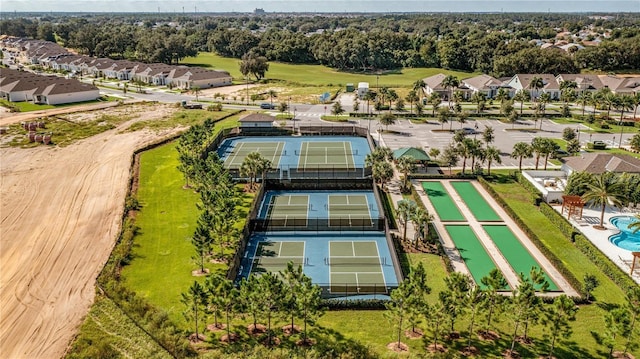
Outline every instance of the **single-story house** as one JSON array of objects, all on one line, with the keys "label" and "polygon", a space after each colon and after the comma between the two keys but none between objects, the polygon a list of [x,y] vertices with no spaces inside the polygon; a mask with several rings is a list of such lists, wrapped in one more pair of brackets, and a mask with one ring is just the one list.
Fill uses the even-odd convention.
[{"label": "single-story house", "polygon": [[[423,90],[427,96],[429,96],[434,93],[438,93],[443,101],[449,101],[449,97],[452,92],[452,88],[445,88],[442,83],[447,76],[447,75],[441,73],[423,79],[425,86]],[[460,82],[460,85],[456,88],[453,89],[453,91],[462,91],[464,100],[469,100],[471,96],[472,91],[463,83],[465,82]]]},{"label": "single-story house", "polygon": [[604,85],[600,79],[599,75],[591,74],[559,74],[556,78],[557,82],[560,84],[565,81],[572,81],[576,83],[577,87],[575,90],[578,92],[588,91],[593,92],[598,90],[604,87]]},{"label": "single-story house", "polygon": [[99,91],[97,87],[74,80],[61,78],[56,76],[45,76],[32,73],[7,69],[1,69],[0,74],[0,97],[12,102],[31,101],[35,103],[43,103],[53,105],[94,100],[100,97]]},{"label": "single-story house", "polygon": [[241,129],[256,128],[272,128],[275,120],[273,116],[267,114],[259,113],[254,113],[245,116],[239,119]]},{"label": "single-story house", "polygon": [[[554,75],[550,74],[515,74],[507,84],[515,90],[515,92],[519,91],[523,89],[529,91],[532,98],[538,98],[543,93],[548,93],[552,100],[558,100],[560,97],[560,86]],[[541,89],[534,90],[530,88],[531,83],[534,78],[541,78],[543,85]]]},{"label": "single-story house", "polygon": [[100,96],[99,89],[95,86],[74,80],[64,80],[48,85],[41,91],[36,92],[33,99],[34,103],[53,105],[72,103],[97,100]]},{"label": "single-story house", "polygon": [[513,97],[514,93],[512,88],[504,84],[504,82],[498,79],[488,75],[484,74],[465,79],[462,80],[462,83],[470,90],[472,94],[479,93],[484,93],[487,98],[493,98],[497,95],[500,88],[505,88],[509,92],[509,96]]},{"label": "single-story house", "polygon": [[594,153],[589,153],[578,156],[565,157],[561,170],[565,172],[569,175],[574,172],[579,172],[584,171],[595,174],[599,174],[607,172],[622,173],[640,173],[640,159],[628,155],[620,154]]},{"label": "single-story house", "polygon": [[209,70],[204,68],[194,67],[179,66],[173,68],[167,77],[167,83],[179,88],[186,89],[197,87],[201,89],[224,86],[232,84],[232,77],[228,72],[224,71]]}]

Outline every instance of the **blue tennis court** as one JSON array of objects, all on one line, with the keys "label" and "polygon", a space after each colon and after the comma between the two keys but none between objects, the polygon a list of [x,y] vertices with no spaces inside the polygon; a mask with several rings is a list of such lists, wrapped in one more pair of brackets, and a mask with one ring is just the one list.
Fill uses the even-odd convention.
[{"label": "blue tennis court", "polygon": [[239,272],[241,277],[247,277],[250,273],[278,272],[284,269],[289,261],[297,265],[302,265],[304,273],[323,289],[323,296],[336,297],[358,295],[387,295],[391,289],[397,287],[399,268],[395,267],[390,249],[384,234],[373,232],[362,234],[351,233],[337,235],[331,232],[320,233],[296,233],[254,234],[250,239]]},{"label": "blue tennis court", "polygon": [[371,152],[366,138],[354,136],[270,136],[266,137],[252,136],[242,136],[225,139],[216,151],[228,169],[238,169],[247,155],[252,152],[258,152],[271,161],[274,167],[279,169],[316,170],[329,170],[333,169],[348,170],[363,168],[366,155]]}]

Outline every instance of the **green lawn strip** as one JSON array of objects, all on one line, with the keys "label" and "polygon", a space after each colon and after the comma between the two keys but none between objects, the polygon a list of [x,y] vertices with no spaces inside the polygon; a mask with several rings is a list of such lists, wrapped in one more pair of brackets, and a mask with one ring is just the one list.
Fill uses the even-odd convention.
[{"label": "green lawn strip", "polygon": [[[483,228],[487,233],[491,239],[496,245],[502,254],[507,260],[516,273],[521,274],[528,278],[532,267],[541,268],[540,264],[532,256],[520,241],[511,231],[506,225],[483,225]],[[558,291],[558,287],[548,275],[544,273],[545,278],[549,284],[548,291]]]},{"label": "green lawn strip", "polygon": [[[269,70],[266,74],[266,79],[274,79],[307,85],[316,85],[339,84],[343,86],[349,83],[369,82],[371,89],[377,85],[381,87],[409,87],[417,80],[440,73],[456,75],[459,79],[471,77],[477,74],[434,68],[407,68],[379,75],[375,74],[362,74],[343,72],[320,65],[294,64],[274,62],[269,62]],[[225,58],[212,53],[202,52],[196,57],[188,57],[183,60],[183,64],[202,66],[227,71],[236,79],[242,79],[243,77],[239,70],[239,59],[233,58]]]},{"label": "green lawn strip", "polygon": [[[180,303],[180,294],[186,291],[195,279],[204,281],[204,277],[192,277],[191,271],[197,269],[192,259],[194,250],[190,239],[193,233],[199,213],[195,205],[199,200],[198,195],[193,190],[183,189],[184,181],[182,174],[176,169],[179,162],[175,142],[144,152],[141,157],[138,197],[143,209],[137,215],[136,223],[140,228],[140,235],[136,235],[131,264],[123,269],[122,277],[127,286],[145,298],[151,303],[167,311],[171,319],[182,327],[186,324],[182,314],[184,305]],[[206,267],[212,271],[226,271],[226,265],[207,263]],[[243,200],[241,218],[246,217],[246,208],[251,200],[247,195]]]},{"label": "green lawn strip", "polygon": [[587,274],[594,274],[601,284],[593,293],[598,301],[609,303],[621,304],[624,300],[624,292],[614,283],[593,263],[565,238],[561,231],[546,218],[532,203],[530,194],[516,182],[499,183],[495,182],[488,182],[491,186],[505,201],[509,206],[527,225],[540,239],[546,247],[560,259],[567,269],[572,272],[580,281]]},{"label": "green lawn strip", "polygon": [[463,221],[466,219],[459,210],[440,181],[423,181],[422,185],[429,199],[433,205],[441,221]]},{"label": "green lawn strip", "polygon": [[458,194],[464,201],[467,206],[474,216],[479,221],[502,221],[502,219],[493,209],[473,185],[471,182],[465,181],[452,181],[451,184]]},{"label": "green lawn strip", "polygon": [[470,226],[466,225],[445,225],[446,230],[450,236],[475,282],[482,287],[484,287],[481,283],[481,279],[489,274],[492,269],[497,267]]},{"label": "green lawn strip", "polygon": [[[179,110],[169,116],[166,116],[162,118],[136,122],[130,126],[124,131],[136,131],[144,128],[154,130],[159,130],[181,126],[189,126],[202,123],[206,119],[218,120],[234,112],[233,110],[214,111],[200,110],[194,109],[192,110]],[[226,123],[216,123],[216,126],[226,125]],[[238,119],[235,115],[232,118]]]},{"label": "green lawn strip", "polygon": [[103,344],[109,343],[112,351],[119,352],[123,358],[173,358],[170,354],[140,328],[114,303],[110,299],[98,294],[83,324],[80,329],[79,334],[66,358],[80,358],[95,357],[98,352],[105,350]]}]

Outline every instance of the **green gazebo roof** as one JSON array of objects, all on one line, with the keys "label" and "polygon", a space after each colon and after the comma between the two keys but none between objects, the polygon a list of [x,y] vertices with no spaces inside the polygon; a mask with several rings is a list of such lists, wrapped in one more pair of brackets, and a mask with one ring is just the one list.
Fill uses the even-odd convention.
[{"label": "green gazebo roof", "polygon": [[417,161],[429,161],[430,159],[427,153],[423,150],[419,148],[411,147],[406,148],[401,148],[393,152],[393,156],[396,160],[403,157],[410,157]]}]

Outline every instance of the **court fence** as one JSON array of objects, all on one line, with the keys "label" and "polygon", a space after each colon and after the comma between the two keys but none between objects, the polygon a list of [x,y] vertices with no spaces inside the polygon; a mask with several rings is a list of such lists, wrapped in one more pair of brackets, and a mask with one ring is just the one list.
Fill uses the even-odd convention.
[{"label": "court fence", "polygon": [[[273,180],[277,180],[285,182],[293,180],[351,179],[369,178],[372,172],[370,167],[346,168],[343,166],[331,166],[324,165],[320,166],[309,166],[303,167],[285,166],[267,171],[264,175],[264,179]],[[241,175],[239,169],[230,168],[228,172],[234,180],[247,178]]]},{"label": "court fence", "polygon": [[264,219],[252,219],[250,225],[251,232],[272,232],[323,231],[360,232],[373,231],[385,231],[385,221],[383,217],[374,218],[353,216],[350,218],[346,217],[324,218],[309,218],[301,216],[301,217],[276,218]]},{"label": "court fence", "polygon": [[[321,296],[326,299],[333,298],[346,298],[358,296],[365,296],[367,297],[362,299],[388,299],[390,292],[397,288],[399,284],[397,283],[385,283],[387,284],[379,283],[342,283],[338,282],[326,283],[313,283],[320,286],[321,290]],[[376,298],[377,295],[381,298]]]}]

